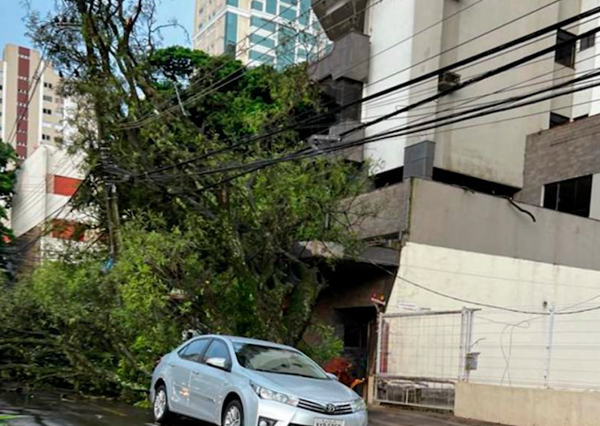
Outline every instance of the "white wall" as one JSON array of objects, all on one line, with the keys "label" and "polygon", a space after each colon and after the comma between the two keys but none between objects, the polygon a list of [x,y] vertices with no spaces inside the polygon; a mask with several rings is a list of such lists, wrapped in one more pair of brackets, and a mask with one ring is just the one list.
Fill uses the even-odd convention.
[{"label": "white wall", "polygon": [[525,426],[598,426],[600,415],[600,394],[596,392],[575,392],[557,391],[545,389],[528,389],[458,383],[456,390],[455,414],[460,417],[508,425]]},{"label": "white wall", "polygon": [[[597,5],[598,0],[571,0],[551,5],[538,12],[531,12],[550,3],[548,0],[521,0],[487,1],[474,5],[477,0],[422,2],[411,0],[371,0],[364,31],[371,37],[371,56],[369,78],[363,94],[367,96],[442,66],[447,65],[556,22]],[[381,172],[404,165],[404,146],[428,139],[436,142],[435,167],[441,168],[516,187],[521,187],[526,136],[549,127],[549,110],[569,116],[577,116],[600,109],[600,103],[572,108],[573,103],[587,102],[593,97],[600,97],[600,92],[597,90],[542,103],[449,126],[408,137],[398,137],[365,145],[365,156],[376,165],[375,172]],[[427,106],[367,128],[365,136],[372,136],[383,131],[402,126],[406,123],[447,114],[454,108],[465,108],[550,86],[553,78],[572,77],[575,70],[554,64],[554,52],[527,64],[459,91]],[[366,122],[436,93],[437,81],[411,88],[409,97],[407,91],[397,92],[364,104],[362,120]],[[464,80],[554,44],[557,37],[552,33],[533,43],[457,71]],[[600,58],[594,58],[576,67],[578,72],[599,64]],[[598,47],[576,54],[579,61],[595,55]],[[443,23],[411,38],[413,34],[436,23],[445,18]],[[408,71],[398,72],[430,57],[434,58]],[[582,27],[583,32],[597,23],[596,18]],[[491,29],[505,24],[503,28],[484,36]],[[461,46],[440,56],[436,55],[457,45]],[[511,24],[508,22],[530,13],[527,17]],[[451,18],[455,13],[472,5],[474,6]],[[577,24],[570,29],[574,33],[580,32]],[[494,93],[506,88],[511,90],[500,93]]]},{"label": "white wall", "polygon": [[[434,294],[407,282],[403,278],[438,292],[470,301],[536,312],[547,312],[552,305],[558,311],[567,309],[572,310],[600,304],[600,271],[595,271],[418,244],[408,242],[402,250],[398,275],[385,313],[407,312],[405,306],[412,305],[418,309],[444,310],[478,306]],[[549,377],[545,380],[549,321],[549,316],[505,312],[497,309],[483,308],[475,316],[472,351],[481,352],[478,370],[471,373],[471,382],[526,386],[542,386],[546,384],[554,388],[600,388],[600,310],[578,315],[555,316],[553,339]],[[457,339],[455,338],[445,345],[439,344],[421,350],[420,358],[430,357],[438,364],[455,365]],[[391,351],[389,364],[393,365],[394,353],[400,354],[402,350],[398,341]],[[404,363],[402,374],[409,374],[410,368]]]},{"label": "white wall", "polygon": [[81,156],[71,156],[65,150],[49,145],[41,145],[38,149],[24,161],[19,172],[17,182],[12,211],[11,210],[13,231],[17,238],[21,235],[41,224],[49,217],[65,217],[65,212],[59,215],[60,208],[68,202],[70,197],[48,193],[51,187],[49,179],[53,175],[64,176],[83,180],[84,174],[81,168],[82,160]]}]

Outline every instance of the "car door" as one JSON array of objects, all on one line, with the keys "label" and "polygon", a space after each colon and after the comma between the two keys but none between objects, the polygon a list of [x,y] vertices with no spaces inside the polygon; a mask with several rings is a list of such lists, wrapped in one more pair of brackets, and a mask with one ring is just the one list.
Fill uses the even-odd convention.
[{"label": "car door", "polygon": [[[220,413],[222,403],[225,397],[225,393],[229,387],[231,381],[229,369],[231,368],[231,355],[227,345],[222,339],[214,338],[202,358],[201,363],[192,373],[190,383],[190,407],[195,411],[202,413],[203,418],[208,421],[213,423],[220,424]],[[222,369],[205,364],[207,360],[211,358],[225,358],[227,368]]]},{"label": "car door", "polygon": [[171,389],[167,391],[171,408],[176,412],[184,414],[192,414],[189,407],[190,387],[190,377],[194,368],[198,365],[207,347],[210,342],[210,338],[200,338],[192,341],[173,356],[167,360],[168,375],[171,377]]}]

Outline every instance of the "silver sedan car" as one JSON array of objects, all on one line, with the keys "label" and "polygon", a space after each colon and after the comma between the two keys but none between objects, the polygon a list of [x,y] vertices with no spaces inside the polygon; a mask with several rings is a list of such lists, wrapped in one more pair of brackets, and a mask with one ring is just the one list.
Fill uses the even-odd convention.
[{"label": "silver sedan car", "polygon": [[197,337],[186,342],[162,358],[154,371],[150,393],[155,421],[165,424],[173,414],[180,414],[224,426],[367,426],[367,413],[364,401],[355,393],[324,371],[306,355],[291,347],[258,340],[214,335]]}]

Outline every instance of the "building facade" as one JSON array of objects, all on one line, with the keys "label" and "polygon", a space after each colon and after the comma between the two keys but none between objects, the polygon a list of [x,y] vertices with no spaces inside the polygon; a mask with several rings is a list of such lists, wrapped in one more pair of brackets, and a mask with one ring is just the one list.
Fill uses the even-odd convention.
[{"label": "building facade", "polygon": [[[335,88],[340,104],[344,104],[343,96],[355,99],[372,95],[396,85],[404,83],[598,6],[598,0],[574,0],[555,2],[510,0],[506,2],[482,1],[477,0],[425,2],[414,0],[348,0],[314,8],[326,31],[334,41],[333,54],[313,65],[315,79]],[[512,195],[523,186],[523,171],[527,136],[550,127],[598,113],[598,89],[594,88],[488,116],[388,138],[361,146],[363,158],[371,162],[373,173],[383,185],[400,181],[404,176],[421,175],[441,181],[469,186],[477,185],[488,192]],[[510,97],[522,95],[578,77],[598,66],[596,35],[572,42],[553,52],[447,95],[436,100],[368,127],[356,133],[355,137],[369,137],[486,104]],[[455,85],[505,64],[572,38],[597,26],[599,21],[596,14],[522,45],[474,62],[401,90],[397,90],[347,110],[342,120],[365,123],[442,92]],[[336,27],[337,33],[330,35],[327,29],[345,21],[356,9],[365,11],[352,27]]]},{"label": "building facade", "polygon": [[[596,255],[600,237],[600,154],[597,137],[599,101],[597,88],[590,88],[511,110],[360,145],[342,153],[348,160],[367,163],[376,188],[351,200],[350,224],[369,250],[342,261],[328,290],[317,300],[315,320],[331,325],[345,344],[345,354],[366,364],[360,373],[373,378],[365,393],[372,400],[451,409],[475,419],[493,421],[505,418],[466,410],[473,389],[485,389],[478,406],[494,406],[507,414],[516,411],[504,396],[530,389],[541,406],[551,406],[552,392],[567,391],[569,400],[559,415],[575,424],[584,416],[580,407],[589,392],[600,390],[600,374],[595,361],[600,353],[598,296],[600,292],[600,266]],[[352,107],[338,110],[337,123],[329,131],[333,141],[347,130],[392,113],[436,94],[440,98],[340,139],[349,142],[473,108],[483,109],[491,103],[563,83],[597,68],[596,36],[572,39],[599,25],[598,14],[555,30],[522,45],[361,104],[352,102],[414,79],[563,20],[600,6],[598,0],[538,1],[494,1],[343,0],[312,6],[333,44],[332,53],[311,65],[312,76],[334,97],[338,106],[353,103]],[[559,43],[561,48],[475,84],[444,95],[447,90],[466,80]],[[510,420],[505,423],[519,425],[546,424],[537,418],[528,423]],[[382,296],[385,304],[373,303],[373,294]],[[365,339],[355,337],[353,330],[364,330]],[[528,404],[519,412],[536,412]],[[355,19],[347,21],[357,11],[365,11]]]},{"label": "building facade", "polygon": [[273,65],[279,68],[309,59],[316,58],[325,47],[325,39],[322,35],[321,28],[311,9],[311,0],[196,0],[195,6],[193,47],[213,55],[228,54],[251,66],[266,64]]},{"label": "building facade", "polygon": [[43,60],[37,51],[24,47],[11,44],[7,44],[4,48],[2,60],[0,64],[0,106],[1,120],[0,137],[14,147],[19,158],[23,160],[32,154],[42,142],[58,142],[62,139],[64,106],[64,101],[56,92],[59,81],[59,77],[49,64]]},{"label": "building facade", "polygon": [[23,162],[19,170],[11,212],[13,233],[16,239],[15,248],[20,255],[21,266],[29,266],[44,258],[52,258],[65,249],[67,245],[85,241],[87,237],[85,223],[90,222],[83,213],[67,205],[84,178],[83,157],[70,155],[67,151],[50,144],[43,143]]}]

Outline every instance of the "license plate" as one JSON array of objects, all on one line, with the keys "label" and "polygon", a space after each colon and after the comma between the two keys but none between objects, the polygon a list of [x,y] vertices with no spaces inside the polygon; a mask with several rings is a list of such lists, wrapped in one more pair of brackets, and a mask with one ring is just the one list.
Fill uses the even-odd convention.
[{"label": "license plate", "polygon": [[314,422],[314,426],[344,426],[345,421],[344,420],[324,419],[315,419]]}]

